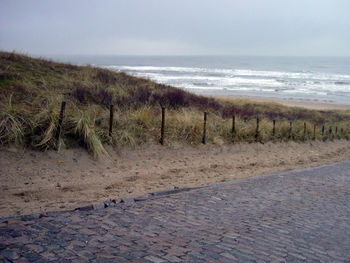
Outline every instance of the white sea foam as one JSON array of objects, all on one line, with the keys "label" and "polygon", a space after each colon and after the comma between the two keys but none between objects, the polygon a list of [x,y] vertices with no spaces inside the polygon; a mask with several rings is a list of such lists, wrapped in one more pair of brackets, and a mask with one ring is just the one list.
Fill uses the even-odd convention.
[{"label": "white sea foam", "polygon": [[305,79],[333,80],[337,81],[341,80],[350,81],[350,75],[338,74],[314,73],[311,72],[307,73],[303,72],[263,71],[254,70],[238,69],[221,69],[213,68],[181,67],[167,67],[145,66],[105,66],[108,68],[120,71],[145,72],[165,72],[200,73],[219,73],[226,74],[232,76],[239,76],[262,77],[284,78]]},{"label": "white sea foam", "polygon": [[334,74],[322,72],[300,72],[274,71],[243,69],[211,68],[194,67],[154,66],[104,66],[110,69],[127,73],[132,75],[151,79],[159,83],[170,85],[181,88],[201,91],[208,90],[227,92],[249,92],[249,94],[256,92],[260,94],[268,93],[269,94],[273,93],[279,96],[286,96],[293,97],[294,95],[299,98],[304,94],[307,97],[316,97],[319,99],[328,99],[331,95],[333,100],[345,100],[345,98],[350,98],[350,75],[342,74]]}]

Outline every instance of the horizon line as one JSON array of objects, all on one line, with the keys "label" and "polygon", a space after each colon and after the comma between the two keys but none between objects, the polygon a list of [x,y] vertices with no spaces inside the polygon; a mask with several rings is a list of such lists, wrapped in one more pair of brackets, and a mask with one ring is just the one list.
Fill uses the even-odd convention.
[{"label": "horizon line", "polygon": [[348,55],[305,55],[271,54],[112,54],[114,53],[108,54],[77,54],[79,53],[74,54],[54,53],[43,53],[39,54],[34,52],[32,53],[25,51],[11,50],[13,51],[3,50],[0,49],[0,52],[14,53],[29,56],[38,57],[61,56],[83,56],[87,57],[91,56],[110,57],[114,57],[112,56],[119,57],[301,57],[310,58],[314,57],[335,58],[350,58],[350,54]]}]

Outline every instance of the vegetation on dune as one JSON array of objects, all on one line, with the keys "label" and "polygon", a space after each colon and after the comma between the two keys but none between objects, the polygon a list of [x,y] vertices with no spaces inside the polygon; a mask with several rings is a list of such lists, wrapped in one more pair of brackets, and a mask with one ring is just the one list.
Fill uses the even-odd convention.
[{"label": "vegetation on dune", "polygon": [[[240,99],[216,99],[197,95],[172,87],[155,83],[147,79],[133,77],[125,74],[88,66],[77,66],[49,61],[12,53],[0,52],[0,145],[12,144],[44,150],[58,147],[58,143],[67,147],[78,146],[85,146],[93,156],[108,155],[104,145],[110,144],[118,148],[137,145],[150,141],[158,141],[161,122],[160,114],[161,110],[160,105],[167,107],[165,140],[169,143],[176,141],[183,141],[193,144],[201,143],[203,127],[203,111],[208,111],[207,138],[209,142],[219,143],[237,141],[297,140],[313,139],[314,125],[317,125],[316,140],[329,138],[329,126],[333,127],[333,138],[348,138],[350,115],[350,111],[321,111],[285,106],[275,103],[266,103]],[[61,103],[64,99],[67,103],[62,132],[61,141],[57,142],[55,136],[57,129]],[[109,117],[109,108],[111,104],[115,105],[113,136],[108,135]],[[231,117],[236,113],[236,131],[233,139],[231,131],[232,127]],[[259,134],[256,139],[256,115],[260,118]],[[276,120],[275,136],[272,135],[272,119]],[[326,122],[326,129],[322,137],[320,129]],[[290,129],[290,121],[293,121],[292,133]],[[304,133],[304,122],[306,122],[306,133]],[[334,134],[336,125],[339,133]]]}]

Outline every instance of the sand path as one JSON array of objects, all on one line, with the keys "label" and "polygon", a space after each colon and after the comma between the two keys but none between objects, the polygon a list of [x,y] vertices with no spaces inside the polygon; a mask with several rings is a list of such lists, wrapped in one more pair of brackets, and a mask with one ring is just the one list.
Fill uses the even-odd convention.
[{"label": "sand path", "polygon": [[178,144],[170,146],[147,145],[131,150],[125,150],[119,153],[111,153],[111,159],[95,161],[82,149],[65,150],[58,153],[51,151],[46,152],[9,150],[0,150],[0,217],[57,210],[65,210],[111,199],[119,199],[123,197],[133,197],[160,190],[207,185],[281,171],[325,164],[339,161],[350,160],[350,142],[346,141],[324,142],[317,142],[299,143],[292,142],[284,143],[249,144],[225,145],[205,145],[193,146]]}]

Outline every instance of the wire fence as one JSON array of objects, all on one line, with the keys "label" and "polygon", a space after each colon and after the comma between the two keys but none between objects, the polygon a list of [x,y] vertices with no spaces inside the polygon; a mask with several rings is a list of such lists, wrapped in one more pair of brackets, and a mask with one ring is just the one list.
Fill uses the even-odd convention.
[{"label": "wire fence", "polygon": [[[265,120],[267,119],[262,120],[259,116],[249,118],[243,118],[233,113],[231,117],[232,122],[229,136],[226,136],[232,144],[238,141],[253,141],[263,143],[268,140],[272,141],[285,140],[303,141],[318,140],[324,140],[349,139],[348,132],[343,127],[333,126],[327,126],[324,124],[320,126],[308,124],[305,121],[301,126],[299,121],[289,121],[289,125],[286,127],[286,120]],[[161,119],[159,143],[164,146],[166,138],[166,108],[161,105]],[[210,122],[210,115],[206,110],[203,114],[203,126],[201,143],[206,144],[208,131],[207,127]],[[67,102],[63,101],[61,107],[56,135],[56,140],[59,141],[61,135],[62,125]],[[114,105],[110,105],[109,110],[109,136],[112,136],[113,132],[114,115],[115,109]]]}]

